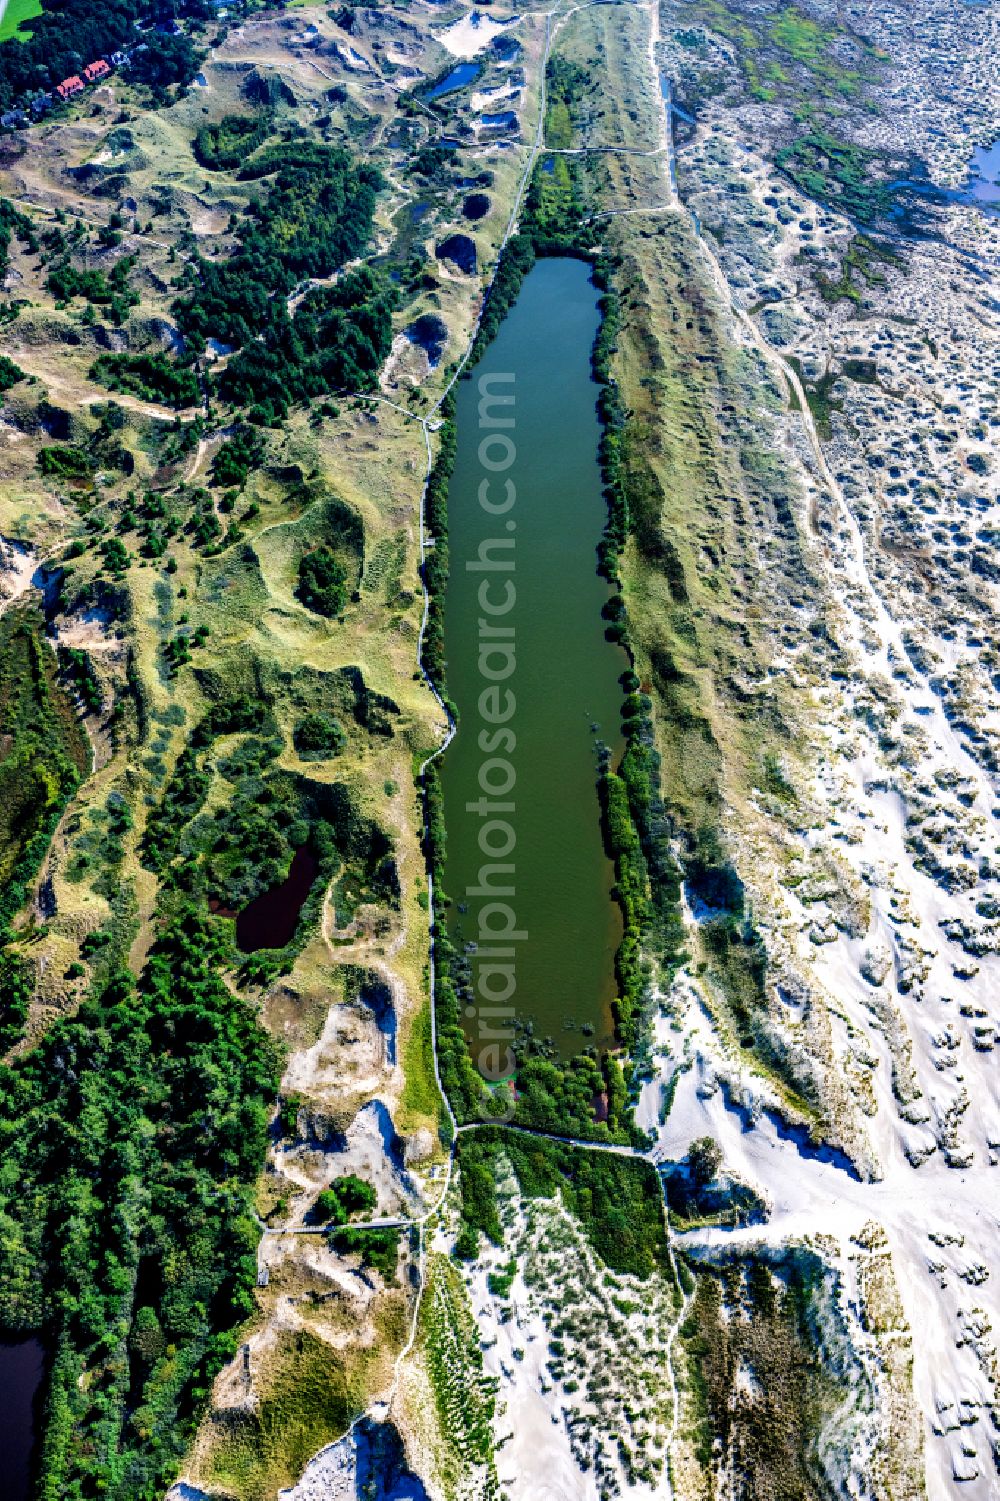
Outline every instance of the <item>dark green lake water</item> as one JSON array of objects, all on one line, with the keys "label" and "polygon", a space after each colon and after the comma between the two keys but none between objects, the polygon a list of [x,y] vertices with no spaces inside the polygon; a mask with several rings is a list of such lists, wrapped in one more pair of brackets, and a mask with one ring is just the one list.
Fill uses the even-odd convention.
[{"label": "dark green lake water", "polygon": [[[507,1073],[506,1034],[512,1010],[567,1055],[610,1040],[615,954],[623,927],[611,893],[613,869],[603,850],[597,789],[598,739],[620,755],[620,675],[628,665],[623,650],[605,640],[601,611],[610,591],[596,571],[596,550],[607,517],[598,462],[599,425],[589,356],[599,324],[598,296],[585,263],[562,257],[538,261],[486,355],[457,390],[457,460],[449,491],[450,578],[444,607],[448,686],[459,712],[459,729],[441,764],[447,839],[445,878],[452,935],[469,951],[476,1000],[464,1016],[473,1056],[487,1075]],[[482,1054],[498,1038],[491,1064]]]}]

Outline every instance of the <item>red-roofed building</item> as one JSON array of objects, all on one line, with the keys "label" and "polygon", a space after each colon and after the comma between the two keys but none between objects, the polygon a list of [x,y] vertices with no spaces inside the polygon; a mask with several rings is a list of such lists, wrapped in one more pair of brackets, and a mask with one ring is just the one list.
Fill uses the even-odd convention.
[{"label": "red-roofed building", "polygon": [[55,92],[59,99],[64,101],[84,89],[84,84],[79,76],[73,75],[56,86]]},{"label": "red-roofed building", "polygon": [[84,69],[84,77],[87,83],[93,83],[109,75],[111,70],[107,61],[102,58],[88,64]]}]

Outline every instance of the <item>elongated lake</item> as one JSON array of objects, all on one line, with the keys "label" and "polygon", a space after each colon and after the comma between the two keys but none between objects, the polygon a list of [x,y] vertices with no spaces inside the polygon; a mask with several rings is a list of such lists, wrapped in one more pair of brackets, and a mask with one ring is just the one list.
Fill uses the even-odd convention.
[{"label": "elongated lake", "polygon": [[445,605],[448,686],[459,713],[459,730],[442,761],[449,931],[469,958],[475,1002],[466,1007],[464,1021],[475,1061],[491,1038],[503,1038],[512,1013],[552,1040],[563,1056],[611,1040],[615,953],[622,933],[621,914],[612,898],[613,868],[604,851],[597,786],[599,742],[620,755],[621,674],[629,664],[622,649],[606,640],[602,612],[610,591],[596,570],[597,551],[607,514],[598,459],[600,429],[589,357],[599,324],[598,293],[583,262],[558,257],[537,262],[496,337],[457,395],[457,456],[449,493],[450,574]]}]

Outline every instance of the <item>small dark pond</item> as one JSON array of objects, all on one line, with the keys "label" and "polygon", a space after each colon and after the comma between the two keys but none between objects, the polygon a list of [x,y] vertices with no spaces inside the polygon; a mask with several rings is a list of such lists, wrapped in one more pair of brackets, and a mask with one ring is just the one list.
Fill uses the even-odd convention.
[{"label": "small dark pond", "polygon": [[500,35],[493,38],[491,45],[492,50],[496,58],[503,63],[509,63],[515,60],[523,50],[521,44],[513,37]]},{"label": "small dark pond", "polygon": [[5,1501],[27,1501],[35,1436],[35,1400],[44,1372],[44,1349],[37,1339],[0,1343],[0,1489]]},{"label": "small dark pond", "polygon": [[428,313],[420,316],[406,328],[405,332],[410,341],[424,349],[431,364],[436,364],[440,359],[448,340],[448,331],[447,326],[438,314]]},{"label": "small dark pond", "polygon": [[513,129],[517,124],[517,115],[512,109],[500,112],[484,114],[481,118],[480,125],[493,129]]},{"label": "small dark pond", "polygon": [[450,261],[466,274],[473,274],[477,268],[477,253],[475,241],[465,235],[456,233],[449,236],[436,247],[435,254],[437,259]]},{"label": "small dark pond", "polygon": [[264,948],[274,949],[284,947],[293,937],[300,912],[309,894],[318,871],[318,863],[309,849],[301,848],[296,851],[284,881],[262,893],[246,906],[236,918],[236,938],[238,947],[244,952],[252,952]]},{"label": "small dark pond", "polygon": [[478,221],[485,217],[490,209],[490,199],[488,195],[481,193],[472,193],[465,198],[462,208],[463,217],[471,221]]},{"label": "small dark pond", "polygon": [[435,99],[466,86],[474,81],[480,72],[480,64],[470,61],[466,61],[459,64],[442,80],[424,96],[428,100]]}]

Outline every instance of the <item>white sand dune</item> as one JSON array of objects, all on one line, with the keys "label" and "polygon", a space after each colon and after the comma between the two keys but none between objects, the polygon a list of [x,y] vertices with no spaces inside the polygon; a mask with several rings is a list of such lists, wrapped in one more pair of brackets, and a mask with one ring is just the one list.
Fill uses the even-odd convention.
[{"label": "white sand dune", "polygon": [[466,59],[472,58],[484,50],[496,36],[511,28],[520,19],[516,16],[501,22],[481,12],[470,11],[467,15],[437,35],[437,40],[454,56]]}]

